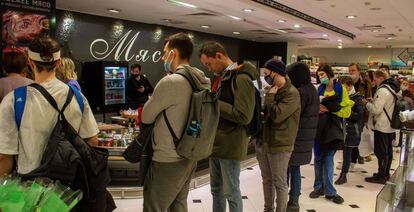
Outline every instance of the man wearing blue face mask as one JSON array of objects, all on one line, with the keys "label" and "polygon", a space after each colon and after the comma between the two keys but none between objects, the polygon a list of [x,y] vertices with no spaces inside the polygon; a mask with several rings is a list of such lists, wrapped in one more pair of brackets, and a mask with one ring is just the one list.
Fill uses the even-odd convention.
[{"label": "man wearing blue face mask", "polygon": [[188,111],[190,107],[190,101],[193,90],[188,80],[181,75],[175,73],[179,70],[183,70],[193,77],[195,85],[198,89],[207,89],[211,87],[210,80],[198,69],[190,66],[189,63],[193,50],[193,45],[192,41],[188,35],[183,33],[179,33],[171,36],[165,41],[163,58],[164,64],[164,71],[169,74],[161,79],[155,88],[153,94],[144,106],[142,117],[142,122],[148,124],[155,122],[153,135],[154,135],[152,144],[154,152],[150,168],[145,180],[144,187],[144,212],[162,212],[166,211],[175,212],[183,212],[188,211],[187,206],[187,199],[190,181],[196,167],[196,161],[183,158],[177,154],[172,135],[164,118],[163,112],[170,122],[171,129],[177,135],[181,135],[186,125]]}]

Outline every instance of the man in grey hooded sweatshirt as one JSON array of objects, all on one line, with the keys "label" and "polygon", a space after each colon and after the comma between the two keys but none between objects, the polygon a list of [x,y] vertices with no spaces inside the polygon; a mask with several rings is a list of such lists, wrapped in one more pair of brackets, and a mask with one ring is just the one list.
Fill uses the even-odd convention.
[{"label": "man in grey hooded sweatshirt", "polygon": [[187,199],[191,178],[196,168],[196,161],[186,159],[179,156],[176,151],[172,136],[164,119],[163,114],[164,110],[168,119],[175,134],[180,136],[183,132],[186,124],[188,111],[190,107],[190,101],[193,90],[189,82],[181,75],[175,73],[179,70],[185,70],[192,76],[196,83],[196,86],[201,89],[210,88],[210,80],[198,69],[190,66],[189,63],[193,50],[193,45],[192,41],[188,35],[184,33],[179,33],[171,36],[165,41],[163,58],[164,64],[164,68],[168,75],[161,79],[155,88],[153,94],[149,100],[144,106],[142,117],[142,122],[148,124],[155,122],[154,129],[152,146],[154,151],[151,165],[144,184],[144,212],[163,212],[167,211],[174,212],[187,212]]}]

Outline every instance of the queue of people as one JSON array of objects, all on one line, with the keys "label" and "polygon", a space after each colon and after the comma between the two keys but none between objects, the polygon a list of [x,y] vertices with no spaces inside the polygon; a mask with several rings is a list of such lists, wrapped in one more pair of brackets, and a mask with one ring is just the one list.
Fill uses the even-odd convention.
[{"label": "queue of people", "polygon": [[[198,162],[178,155],[175,136],[171,132],[179,135],[186,131],[187,113],[191,106],[191,96],[194,90],[209,89],[217,96],[220,114],[212,152],[209,158],[211,191],[214,212],[225,212],[228,204],[230,212],[243,212],[243,203],[240,188],[240,161],[246,159],[250,136],[246,127],[253,120],[255,107],[263,107],[262,130],[256,140],[256,156],[261,170],[265,211],[298,211],[300,207],[299,198],[301,191],[301,166],[309,164],[313,154],[315,178],[310,198],[323,197],[339,205],[346,201],[338,193],[335,186],[347,183],[347,174],[357,162],[361,164],[369,158],[362,158],[358,149],[364,126],[374,132],[374,152],[378,160],[378,172],[365,179],[367,182],[384,184],[389,178],[393,154],[392,142],[396,129],[392,128],[390,116],[393,112],[397,96],[404,97],[408,108],[413,108],[414,96],[408,90],[409,82],[403,81],[401,85],[389,76],[389,69],[383,67],[373,73],[373,79],[363,78],[359,64],[350,64],[349,76],[337,79],[330,65],[323,65],[316,71],[320,84],[316,89],[311,82],[311,73],[307,64],[296,62],[287,66],[280,60],[270,59],[263,66],[266,74],[265,80],[269,86],[266,90],[264,105],[257,105],[255,88],[253,82],[259,78],[259,73],[253,65],[247,62],[239,64],[229,57],[223,45],[214,41],[204,42],[198,53],[200,62],[215,76],[211,82],[199,68],[191,66],[190,59],[194,50],[193,40],[186,33],[176,33],[165,40],[162,58],[166,75],[153,87],[142,73],[140,64],[131,65],[131,77],[127,80],[128,106],[132,108],[143,107],[142,123],[154,124],[154,136],[152,141],[153,157],[144,185],[144,211],[153,212],[187,212],[187,199],[190,182]],[[52,38],[37,38],[29,49],[29,56],[13,49],[4,53],[4,67],[9,76],[0,80],[0,115],[5,121],[0,122],[0,175],[12,172],[17,165],[17,173],[22,174],[30,173],[40,165],[49,133],[63,113],[82,139],[92,146],[96,145],[98,128],[86,98],[82,94],[83,106],[81,112],[75,100],[65,100],[71,92],[67,84],[81,92],[77,79],[73,60],[60,57],[59,45]],[[28,89],[26,104],[31,106],[23,116],[20,128],[12,123],[16,123],[15,112],[15,89],[35,82],[45,88],[57,102],[57,108],[64,105],[70,109],[58,112],[34,89]],[[343,161],[339,178],[334,181],[334,158],[337,150],[343,150]],[[111,196],[105,196],[98,204],[108,212],[116,208]],[[27,64],[34,70],[35,81],[23,77]],[[193,84],[176,72],[184,68],[192,78]],[[37,143],[33,146],[33,137]],[[375,91],[371,83],[377,87]]]}]

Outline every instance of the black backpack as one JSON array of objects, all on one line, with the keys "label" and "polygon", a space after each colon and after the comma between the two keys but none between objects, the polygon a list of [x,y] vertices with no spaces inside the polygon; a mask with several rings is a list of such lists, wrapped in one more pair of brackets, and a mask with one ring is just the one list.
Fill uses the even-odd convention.
[{"label": "black backpack", "polygon": [[390,122],[391,128],[396,129],[400,129],[402,126],[401,121],[399,117],[400,112],[401,112],[407,109],[404,103],[402,98],[398,97],[388,86],[382,86],[385,88],[393,95],[394,99],[394,109],[391,118],[385,109],[384,107],[383,110],[385,113],[387,117]]},{"label": "black backpack", "polygon": [[[254,86],[253,85],[255,92],[255,105],[252,120],[246,125],[245,126],[248,136],[254,137],[258,135],[262,130],[262,120],[261,116],[262,106],[261,94],[259,90]],[[236,73],[238,74],[235,74],[232,80],[233,80],[232,87],[233,95],[234,93],[234,89],[237,89],[236,80],[235,81],[236,77],[240,74]],[[249,74],[249,78],[251,78],[250,76]]]},{"label": "black backpack", "polygon": [[30,180],[37,177],[46,177],[54,180],[58,180],[63,184],[68,186],[74,190],[81,190],[83,194],[83,198],[72,211],[113,211],[116,207],[114,201],[106,188],[110,181],[109,169],[107,165],[108,153],[107,149],[94,148],[90,146],[79,136],[77,132],[66,119],[63,112],[71,101],[74,95],[73,91],[70,88],[66,101],[60,111],[53,97],[49,94],[45,88],[38,84],[31,84],[30,86],[38,90],[45,98],[59,113],[58,120],[50,136],[41,160],[40,166],[29,173],[20,175],[23,180]]}]

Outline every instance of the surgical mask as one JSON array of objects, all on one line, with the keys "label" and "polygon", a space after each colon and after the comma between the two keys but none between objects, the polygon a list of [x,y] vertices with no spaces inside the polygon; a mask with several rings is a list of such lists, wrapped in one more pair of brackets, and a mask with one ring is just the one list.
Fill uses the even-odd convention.
[{"label": "surgical mask", "polygon": [[402,85],[401,86],[401,90],[404,91],[408,89],[408,86]]},{"label": "surgical mask", "polygon": [[172,69],[171,67],[173,59],[172,59],[169,61],[171,54],[172,56],[173,51],[171,50],[168,54],[168,55],[165,61],[164,62],[164,70],[167,74],[172,73]]},{"label": "surgical mask", "polygon": [[327,85],[329,82],[329,78],[328,77],[324,77],[320,79],[321,83]]},{"label": "surgical mask", "polygon": [[353,81],[357,81],[359,77],[360,76],[351,74],[350,77],[351,77]]},{"label": "surgical mask", "polygon": [[349,95],[352,95],[356,93],[355,87],[353,85],[352,88],[349,92]]}]

